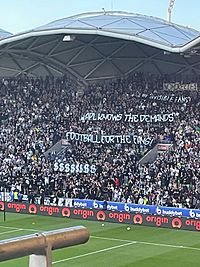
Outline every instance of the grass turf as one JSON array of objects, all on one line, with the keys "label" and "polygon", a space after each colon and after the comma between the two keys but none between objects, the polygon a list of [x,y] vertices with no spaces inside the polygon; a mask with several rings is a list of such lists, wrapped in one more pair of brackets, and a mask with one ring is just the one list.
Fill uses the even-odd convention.
[{"label": "grass turf", "polygon": [[[200,267],[200,233],[187,231],[137,226],[130,226],[130,230],[127,230],[128,225],[121,224],[105,223],[103,227],[101,222],[82,221],[63,218],[47,217],[32,215],[13,214],[7,213],[6,217],[6,222],[3,222],[3,214],[0,223],[0,238],[1,240],[13,237],[25,235],[27,234],[79,225],[86,226],[89,230],[91,236],[89,242],[86,244],[59,250],[53,251],[53,266],[58,267],[64,267],[68,266],[75,267],[133,267],[135,266],[146,267],[196,267]],[[0,267],[24,267],[28,266],[28,257],[25,257],[0,263]]]}]

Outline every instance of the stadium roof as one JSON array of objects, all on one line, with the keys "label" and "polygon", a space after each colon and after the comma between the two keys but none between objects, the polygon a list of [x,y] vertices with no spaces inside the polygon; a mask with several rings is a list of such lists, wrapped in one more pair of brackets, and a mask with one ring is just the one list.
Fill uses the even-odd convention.
[{"label": "stadium roof", "polygon": [[98,79],[118,77],[126,75],[134,71],[144,71],[161,74],[166,73],[188,73],[199,72],[200,66],[199,54],[200,32],[190,28],[171,23],[161,19],[142,15],[124,12],[113,12],[94,12],[82,14],[58,20],[32,30],[22,33],[10,36],[0,40],[0,76],[7,76],[19,75],[24,73],[37,76],[40,75],[61,75],[64,73],[69,73],[84,83],[90,81]]},{"label": "stadium roof", "polygon": [[150,44],[149,42],[152,42],[151,45],[156,47],[162,45],[172,47],[179,47],[183,46],[200,36],[199,32],[193,29],[173,24],[161,19],[146,16],[137,14],[121,12],[110,12],[106,13],[88,13],[70,17],[54,21],[46,25],[40,27],[35,30],[47,30],[66,29],[79,30],[98,31],[103,32],[105,36],[111,36],[117,38],[123,38],[128,39],[123,35],[127,35],[129,40],[133,40],[133,39],[139,42]]},{"label": "stadium roof", "polygon": [[0,28],[0,40],[4,38],[8,37],[12,35],[11,33],[4,30]]}]

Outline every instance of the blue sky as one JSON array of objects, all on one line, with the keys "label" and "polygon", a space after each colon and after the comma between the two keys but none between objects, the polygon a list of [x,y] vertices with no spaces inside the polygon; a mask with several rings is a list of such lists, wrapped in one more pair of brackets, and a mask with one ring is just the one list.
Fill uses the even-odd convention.
[{"label": "blue sky", "polygon": [[[0,17],[0,28],[15,33],[25,31],[47,23],[57,19],[66,17],[80,13],[91,11],[102,11],[102,7],[106,10],[115,10],[126,11],[164,18],[165,20],[169,0],[1,0]],[[175,3],[172,15],[172,21],[176,23],[188,26],[196,29],[200,31],[200,0],[176,0]]]}]

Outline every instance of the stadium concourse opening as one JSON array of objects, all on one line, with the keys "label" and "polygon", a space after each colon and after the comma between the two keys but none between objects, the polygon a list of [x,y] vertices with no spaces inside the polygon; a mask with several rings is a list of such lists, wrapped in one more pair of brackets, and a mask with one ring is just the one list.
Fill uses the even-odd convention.
[{"label": "stadium concourse opening", "polygon": [[[47,205],[72,208],[97,209],[120,212],[141,213],[144,217],[149,214],[159,216],[166,215],[192,218],[196,222],[200,217],[200,165],[199,161],[200,107],[199,99],[200,77],[199,73],[200,67],[199,49],[200,35],[198,31],[153,17],[123,12],[92,12],[58,20],[32,30],[14,35],[1,34],[0,47],[1,128],[0,143],[1,147],[0,162],[0,187],[1,205],[10,208],[15,207],[9,202],[23,202],[27,205],[17,206],[22,211],[29,205],[40,205],[45,213],[53,212],[53,208]],[[61,211],[56,207],[54,211]]]}]

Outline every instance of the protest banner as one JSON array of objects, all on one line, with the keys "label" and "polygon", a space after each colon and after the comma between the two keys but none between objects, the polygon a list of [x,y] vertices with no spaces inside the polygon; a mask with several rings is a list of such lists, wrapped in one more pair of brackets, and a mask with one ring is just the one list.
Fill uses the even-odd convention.
[{"label": "protest banner", "polygon": [[176,91],[196,91],[198,90],[198,86],[197,83],[185,83],[175,82],[173,83],[163,83],[163,90]]},{"label": "protest banner", "polygon": [[96,171],[96,167],[95,165],[85,164],[78,164],[80,163],[73,164],[62,162],[55,161],[53,165],[53,170],[56,171],[68,173],[95,173]]},{"label": "protest banner", "polygon": [[154,101],[167,102],[181,104],[186,104],[190,102],[191,101],[191,97],[189,96],[171,94],[159,93],[161,94],[155,93],[142,93],[140,94],[139,94],[135,97],[142,99],[146,99]]},{"label": "protest banner", "polygon": [[90,143],[109,144],[135,144],[140,145],[149,146],[152,144],[153,140],[151,137],[147,137],[138,135],[131,134],[123,135],[106,135],[78,133],[72,132],[67,132],[66,135],[66,139],[70,141],[78,141],[86,143]]},{"label": "protest banner", "polygon": [[105,113],[101,113],[89,112],[91,113],[87,113],[81,117],[81,121],[114,121],[116,122],[121,121],[125,122],[144,123],[150,123],[169,122],[173,122],[177,113],[173,112],[172,113],[154,114],[134,114],[130,113],[124,114],[114,114],[110,113],[106,114]]}]

